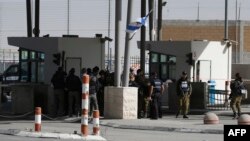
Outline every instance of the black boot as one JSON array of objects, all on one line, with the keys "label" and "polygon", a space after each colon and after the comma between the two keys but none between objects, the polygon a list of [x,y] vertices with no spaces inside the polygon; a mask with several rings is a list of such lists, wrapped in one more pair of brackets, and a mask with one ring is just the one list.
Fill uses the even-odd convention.
[{"label": "black boot", "polygon": [[237,114],[235,113],[234,112],[233,119],[237,119]]},{"label": "black boot", "polygon": [[188,116],[187,115],[183,115],[183,119],[184,118],[188,119]]},{"label": "black boot", "polygon": [[241,113],[239,111],[238,116],[239,118],[241,114]]}]

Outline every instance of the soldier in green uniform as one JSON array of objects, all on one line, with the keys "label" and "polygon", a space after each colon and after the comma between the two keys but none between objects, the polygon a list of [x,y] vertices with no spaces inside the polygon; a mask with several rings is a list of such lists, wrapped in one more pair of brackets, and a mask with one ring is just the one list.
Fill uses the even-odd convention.
[{"label": "soldier in green uniform", "polygon": [[231,82],[230,86],[231,90],[230,99],[231,99],[230,104],[231,109],[232,107],[233,112],[234,116],[233,114],[233,119],[237,119],[240,116],[241,112],[241,104],[243,91],[246,90],[241,77],[239,73],[236,73],[235,77],[236,77],[234,81]]},{"label": "soldier in green uniform", "polygon": [[182,111],[183,117],[184,118],[188,118],[187,114],[189,109],[190,98],[192,91],[192,89],[190,81],[188,79],[187,74],[184,70],[184,72],[182,72],[182,76],[181,77],[177,82],[176,90],[178,97],[178,110],[176,116],[177,119],[179,115]]}]

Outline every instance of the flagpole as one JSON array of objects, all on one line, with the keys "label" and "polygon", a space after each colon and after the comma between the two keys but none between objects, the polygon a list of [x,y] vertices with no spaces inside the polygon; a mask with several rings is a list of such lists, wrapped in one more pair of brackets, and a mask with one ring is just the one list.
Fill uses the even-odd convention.
[{"label": "flagpole", "polygon": [[[145,34],[146,30],[145,32],[145,26],[142,26],[141,29],[141,34],[140,49],[140,68],[142,71],[144,75],[145,73],[145,42],[146,38]],[[146,0],[141,0],[141,17],[145,17],[146,15]]]},{"label": "flagpole", "polygon": [[[150,13],[149,18],[149,40],[152,41],[153,41],[153,36],[154,28],[153,30],[154,24],[153,19],[154,21],[153,17],[153,13],[154,12]],[[154,0],[148,0],[148,7],[149,9],[153,9],[154,7]]]},{"label": "flagpole", "polygon": [[[124,75],[123,79],[123,83],[122,83],[124,87],[128,87],[129,81],[129,74],[130,58],[129,60],[130,56],[130,33],[128,32],[126,32],[125,41],[125,51],[124,58],[125,56],[124,61],[124,69],[123,71]],[[131,22],[132,5],[133,0],[128,0],[127,11],[127,20],[126,27],[128,27],[128,26]]]},{"label": "flagpole", "polygon": [[120,85],[121,80],[120,79],[120,65],[121,61],[120,56],[120,32],[121,28],[120,30],[121,21],[122,1],[120,0],[116,0],[115,7],[115,86],[119,87]]}]

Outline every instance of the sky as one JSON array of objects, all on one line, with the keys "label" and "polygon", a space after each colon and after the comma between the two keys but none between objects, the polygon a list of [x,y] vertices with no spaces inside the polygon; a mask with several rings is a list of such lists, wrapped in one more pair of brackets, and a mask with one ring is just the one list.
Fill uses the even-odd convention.
[{"label": "sky", "polygon": [[[198,20],[196,19],[203,20],[225,20],[225,0],[161,0],[164,1],[162,2],[167,1],[167,5],[163,7],[162,19],[166,21],[167,23],[167,20],[179,20],[177,19],[186,20]],[[246,20],[250,21],[250,0],[228,0],[228,20],[236,20],[236,18],[239,20]],[[136,20],[136,18],[140,17],[140,4],[141,0],[134,0],[134,3],[132,19]],[[140,32],[138,32],[134,40],[139,40],[140,38]],[[127,5],[123,1],[123,13],[126,9]],[[138,54],[139,50],[134,50],[133,49],[132,54],[134,53]],[[124,12],[123,14],[124,18],[123,20],[126,20],[126,15]],[[148,38],[148,35],[145,36]]]},{"label": "sky", "polygon": [[[63,34],[67,34],[67,7],[68,1],[70,1],[70,24],[69,26],[70,34],[76,34],[82,37],[94,37],[97,32],[114,39],[115,25],[115,0],[45,0],[40,0],[40,15],[40,35],[50,34],[52,36],[60,36]],[[225,20],[225,0],[162,0],[167,1],[167,5],[163,7],[163,20],[174,20],[178,19],[197,20],[198,16],[200,20]],[[9,36],[26,36],[26,15],[25,0],[0,0],[0,48],[8,47],[6,37]],[[250,0],[228,0],[228,20],[235,20],[237,12],[238,19],[250,21]],[[127,0],[122,0],[122,13],[121,36],[121,50],[120,50],[122,57],[124,53],[125,39],[127,5]],[[141,54],[136,43],[140,38],[140,33],[138,31],[131,42],[131,56],[137,56]],[[132,17],[132,22],[139,18],[141,9],[140,6],[141,0],[133,0]],[[114,41],[109,44],[105,44],[112,49],[112,55],[114,52]],[[110,22],[108,21],[109,13],[109,1],[111,2],[110,13]],[[236,13],[236,2],[238,8]],[[108,25],[110,24],[110,30],[108,30]],[[146,35],[146,39],[148,39],[148,32]],[[197,11],[199,6],[199,12]]]},{"label": "sky", "polygon": [[[223,20],[225,17],[225,0],[167,0],[168,3],[166,7],[163,8],[163,17],[166,19],[197,19],[198,11],[198,4],[199,6],[199,14],[200,20],[211,20],[209,19],[215,20],[213,19]],[[238,18],[240,15],[240,20],[250,20],[250,14],[249,16],[250,10],[250,0],[227,0],[228,2],[228,19],[235,20],[236,18],[236,2],[238,8],[237,12]]]}]

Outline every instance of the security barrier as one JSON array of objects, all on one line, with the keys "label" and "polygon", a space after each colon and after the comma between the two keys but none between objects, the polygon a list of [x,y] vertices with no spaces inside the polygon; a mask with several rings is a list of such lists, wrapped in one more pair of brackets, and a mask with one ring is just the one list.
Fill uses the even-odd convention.
[{"label": "security barrier", "polygon": [[35,132],[40,132],[41,130],[41,118],[42,112],[41,107],[36,107],[35,110]]},{"label": "security barrier", "polygon": [[83,75],[82,80],[82,111],[81,126],[81,131],[82,135],[87,136],[88,134],[88,113],[89,97],[88,99],[89,95],[89,75],[85,75],[87,74]]},{"label": "security barrier", "polygon": [[95,135],[99,135],[100,133],[99,119],[99,110],[94,110],[93,113],[93,134]]}]

